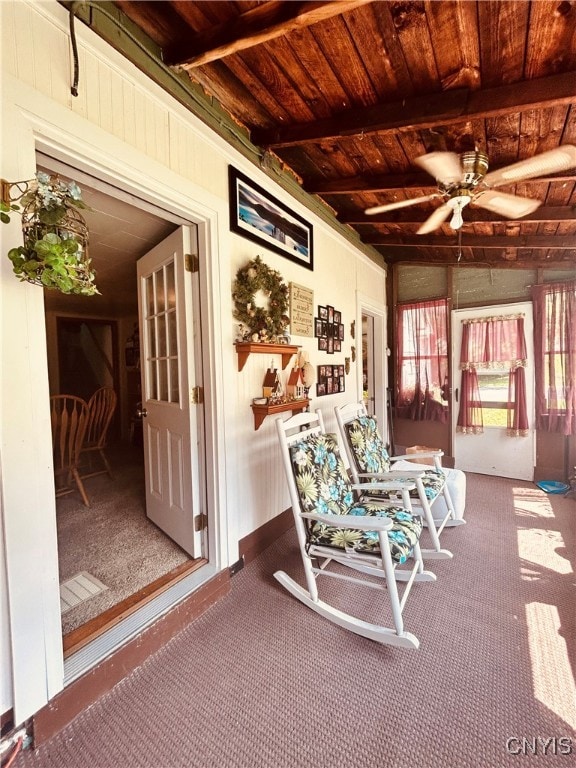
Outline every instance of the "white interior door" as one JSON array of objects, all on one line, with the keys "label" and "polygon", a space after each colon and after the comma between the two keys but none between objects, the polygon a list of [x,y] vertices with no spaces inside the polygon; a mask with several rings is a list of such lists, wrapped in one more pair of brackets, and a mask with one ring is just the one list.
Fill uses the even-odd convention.
[{"label": "white interior door", "polygon": [[[535,452],[534,411],[534,363],[532,303],[521,303],[511,305],[486,307],[452,311],[452,331],[453,381],[452,390],[454,394],[453,415],[454,452],[456,468],[471,472],[532,481],[534,474]],[[497,406],[508,399],[508,371],[501,369],[478,370],[479,386],[483,409],[484,432],[480,434],[463,434],[456,431],[461,383],[461,372],[459,368],[463,320],[523,313],[528,362],[525,370],[529,435],[513,437],[506,435],[506,408]]]},{"label": "white interior door", "polygon": [[192,274],[185,270],[185,255],[190,253],[190,227],[181,227],[137,262],[141,345],[143,434],[146,481],[146,502],[147,516],[172,539],[194,558],[201,556],[201,535],[195,530],[194,517],[200,513],[198,407],[190,404],[192,388],[195,384],[194,317]]}]

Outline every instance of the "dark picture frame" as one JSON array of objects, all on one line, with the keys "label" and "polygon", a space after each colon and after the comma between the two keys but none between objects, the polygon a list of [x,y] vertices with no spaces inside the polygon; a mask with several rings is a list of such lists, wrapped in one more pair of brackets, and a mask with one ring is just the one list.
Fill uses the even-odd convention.
[{"label": "dark picture frame", "polygon": [[317,397],[345,392],[345,386],[344,365],[322,365],[317,367],[317,375],[316,393]]},{"label": "dark picture frame", "polygon": [[314,334],[318,341],[318,349],[329,354],[333,354],[342,350],[342,342],[344,339],[344,325],[341,321],[342,317],[341,311],[337,310],[331,305],[318,305],[318,314],[314,321]]},{"label": "dark picture frame", "polygon": [[313,229],[312,225],[234,167],[229,165],[229,193],[230,227],[232,231],[269,249],[308,269],[313,270]]}]

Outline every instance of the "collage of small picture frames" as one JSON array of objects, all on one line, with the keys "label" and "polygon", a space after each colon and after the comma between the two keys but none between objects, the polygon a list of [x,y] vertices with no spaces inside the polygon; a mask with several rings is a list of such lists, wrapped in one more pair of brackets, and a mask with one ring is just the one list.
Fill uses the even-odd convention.
[{"label": "collage of small picture frames", "polygon": [[[327,306],[318,306],[318,314],[314,321],[315,336],[318,340],[318,349],[329,354],[340,353],[344,336],[344,325],[342,321],[341,312],[328,304]],[[319,365],[316,388],[317,396],[345,392],[345,378],[344,365]]]}]

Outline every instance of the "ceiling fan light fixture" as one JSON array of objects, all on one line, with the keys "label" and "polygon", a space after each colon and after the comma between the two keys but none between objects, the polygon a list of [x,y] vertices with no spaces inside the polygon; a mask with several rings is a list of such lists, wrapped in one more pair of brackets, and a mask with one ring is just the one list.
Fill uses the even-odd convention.
[{"label": "ceiling fan light fixture", "polygon": [[462,168],[462,184],[473,187],[477,186],[484,177],[488,170],[489,162],[487,154],[481,151],[464,152],[460,156],[460,160]]},{"label": "ceiling fan light fixture", "polygon": [[470,202],[472,198],[468,195],[456,195],[449,199],[446,204],[453,210],[452,218],[449,224],[452,229],[457,230],[463,226],[464,220],[463,222],[462,211]]}]

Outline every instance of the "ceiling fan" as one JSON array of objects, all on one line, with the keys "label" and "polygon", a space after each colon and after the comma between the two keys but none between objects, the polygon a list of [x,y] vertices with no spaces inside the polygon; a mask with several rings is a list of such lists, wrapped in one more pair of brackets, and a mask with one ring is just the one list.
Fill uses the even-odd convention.
[{"label": "ceiling fan", "polygon": [[415,162],[436,179],[438,191],[432,194],[368,208],[365,213],[370,215],[419,204],[436,199],[445,200],[417,230],[417,234],[427,234],[436,229],[451,215],[450,227],[457,231],[463,224],[462,210],[468,205],[472,204],[508,218],[518,219],[534,211],[543,201],[495,191],[497,187],[576,167],[576,145],[565,144],[557,148],[488,173],[489,160],[487,154],[478,150],[465,152],[460,155],[452,152],[432,152],[416,158]]}]

